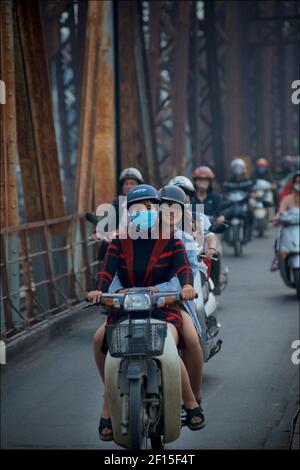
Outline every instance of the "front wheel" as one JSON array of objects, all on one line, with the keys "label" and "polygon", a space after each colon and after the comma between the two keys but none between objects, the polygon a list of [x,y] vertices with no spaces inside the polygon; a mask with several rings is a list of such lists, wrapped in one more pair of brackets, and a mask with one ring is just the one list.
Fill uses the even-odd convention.
[{"label": "front wheel", "polygon": [[295,268],[294,271],[294,278],[296,290],[296,294],[298,299],[300,299],[300,268]]},{"label": "front wheel", "polygon": [[258,237],[261,238],[264,236],[265,228],[265,221],[264,219],[260,219],[257,221],[257,225]]},{"label": "front wheel", "polygon": [[239,257],[242,253],[242,246],[240,238],[240,227],[241,226],[237,225],[233,227],[233,237],[234,251],[234,255],[235,257]]},{"label": "front wheel", "polygon": [[129,420],[129,434],[130,450],[137,450],[141,449],[143,441],[144,435],[144,421],[143,396],[142,383],[140,379],[132,379],[130,383],[129,402],[128,416]]},{"label": "front wheel", "polygon": [[154,435],[150,437],[151,449],[154,450],[163,450],[164,448],[164,444],[163,444],[161,436],[157,435]]}]

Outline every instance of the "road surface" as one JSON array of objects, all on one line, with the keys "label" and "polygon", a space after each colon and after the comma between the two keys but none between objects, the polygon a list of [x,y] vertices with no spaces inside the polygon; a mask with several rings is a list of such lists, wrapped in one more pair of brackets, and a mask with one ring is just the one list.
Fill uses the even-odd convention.
[{"label": "road surface", "polygon": [[[288,444],[291,410],[295,409],[297,399],[298,367],[291,362],[291,343],[299,337],[299,313],[295,292],[284,286],[278,273],[269,273],[274,233],[271,229],[264,239],[255,239],[246,248],[242,258],[235,260],[229,248],[225,248],[226,255],[225,259],[230,271],[229,285],[220,299],[219,318],[222,324],[223,349],[205,367],[203,407],[206,415],[207,427],[195,433],[184,427],[180,439],[166,447],[176,449],[243,449],[286,448]],[[116,444],[98,441],[97,426],[103,391],[92,356],[92,340],[94,332],[104,319],[94,315],[91,308],[86,315],[86,321],[77,322],[66,330],[64,334],[53,338],[43,350],[28,351],[1,368],[1,448],[28,448],[117,449]]]}]

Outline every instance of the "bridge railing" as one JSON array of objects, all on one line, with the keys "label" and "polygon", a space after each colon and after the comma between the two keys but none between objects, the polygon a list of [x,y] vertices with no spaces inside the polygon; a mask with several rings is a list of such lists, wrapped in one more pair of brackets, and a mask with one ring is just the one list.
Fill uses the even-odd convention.
[{"label": "bridge railing", "polygon": [[73,308],[85,298],[86,291],[93,288],[98,267],[97,253],[98,243],[89,239],[94,227],[81,215],[76,214],[54,219],[20,225],[20,226],[1,229],[1,287],[0,295],[1,317],[1,338],[6,341],[45,319],[51,318],[60,312]]}]

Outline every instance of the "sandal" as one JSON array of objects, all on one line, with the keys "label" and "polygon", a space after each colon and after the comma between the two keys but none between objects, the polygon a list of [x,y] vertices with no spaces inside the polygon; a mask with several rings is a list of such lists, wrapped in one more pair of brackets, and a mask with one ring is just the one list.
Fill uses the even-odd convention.
[{"label": "sandal", "polygon": [[[101,417],[98,429],[99,433],[99,438],[104,441],[109,441],[113,440],[113,435],[111,419],[109,418],[105,418]],[[107,428],[111,430],[111,433],[107,434],[102,434],[102,431],[106,428]]]},{"label": "sandal", "polygon": [[[191,409],[186,409],[186,424],[189,428],[191,431],[199,430],[205,427],[206,424],[204,415],[202,407],[199,405],[198,407]],[[197,423],[192,423],[192,418],[194,418],[195,417],[200,417],[201,421]]]}]

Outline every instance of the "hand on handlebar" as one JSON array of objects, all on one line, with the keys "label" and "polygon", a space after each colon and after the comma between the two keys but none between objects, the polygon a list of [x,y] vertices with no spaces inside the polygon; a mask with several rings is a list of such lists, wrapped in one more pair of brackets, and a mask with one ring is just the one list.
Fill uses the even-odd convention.
[{"label": "hand on handlebar", "polygon": [[205,254],[206,258],[210,260],[211,259],[212,259],[216,252],[216,249],[212,248],[208,248],[208,249]]},{"label": "hand on handlebar", "polygon": [[88,292],[86,299],[94,304],[99,303],[102,295],[102,292],[97,290],[93,291]]},{"label": "hand on handlebar", "polygon": [[190,285],[185,285],[182,289],[180,293],[181,295],[182,300],[194,300],[196,296],[196,293],[194,287]]}]

